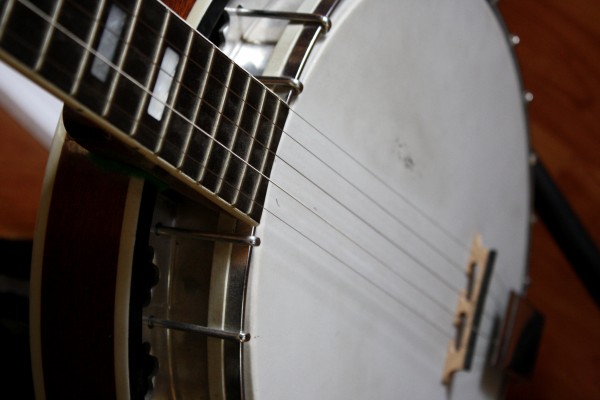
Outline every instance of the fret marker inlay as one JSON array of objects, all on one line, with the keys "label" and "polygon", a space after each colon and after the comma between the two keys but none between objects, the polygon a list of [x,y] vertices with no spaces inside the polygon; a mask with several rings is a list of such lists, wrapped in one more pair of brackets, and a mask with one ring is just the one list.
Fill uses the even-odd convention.
[{"label": "fret marker inlay", "polygon": [[161,64],[160,70],[153,90],[152,97],[149,103],[147,113],[159,121],[161,120],[164,112],[166,102],[168,98],[173,81],[176,69],[179,63],[180,57],[174,50],[167,46]]},{"label": "fret marker inlay", "polygon": [[[112,61],[116,52],[119,42],[120,37],[124,27],[126,19],[126,13],[114,4],[111,7],[104,29],[102,33],[98,49],[98,53],[105,59]],[[100,58],[96,57],[93,62],[91,70],[92,75],[99,79],[100,81],[105,82],[110,71],[110,66]]]}]

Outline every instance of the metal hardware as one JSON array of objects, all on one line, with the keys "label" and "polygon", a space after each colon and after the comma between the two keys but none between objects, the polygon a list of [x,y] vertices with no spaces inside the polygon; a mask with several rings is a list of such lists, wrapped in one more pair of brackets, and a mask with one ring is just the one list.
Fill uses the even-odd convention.
[{"label": "metal hardware", "polygon": [[292,90],[297,94],[300,94],[303,90],[303,84],[298,79],[291,77],[285,76],[281,77],[269,76],[256,76],[254,77],[263,83],[263,84],[273,86],[282,86]]},{"label": "metal hardware", "polygon": [[142,318],[143,322],[147,324],[148,327],[152,329],[156,326],[164,328],[205,335],[211,337],[243,343],[248,342],[251,338],[250,334],[242,331],[234,332],[211,328],[206,327],[194,324],[187,323],[169,320],[159,319],[152,316],[143,316]]},{"label": "metal hardware", "polygon": [[538,157],[536,153],[535,152],[531,152],[529,156],[529,162],[530,166],[534,166],[536,165],[538,161]]},{"label": "metal hardware", "polygon": [[524,99],[527,104],[531,103],[533,101],[534,97],[533,93],[528,91],[524,93]]},{"label": "metal hardware", "polygon": [[518,46],[516,45],[520,44],[520,37],[517,35],[512,34],[508,36],[510,37],[509,38],[510,42],[513,46]]},{"label": "metal hardware", "polygon": [[224,11],[241,16],[265,18],[281,19],[288,20],[292,23],[309,24],[313,24],[320,25],[327,33],[331,27],[331,21],[329,17],[319,14],[305,13],[261,10],[249,9],[243,7],[241,4],[234,8],[228,7]]},{"label": "metal hardware", "polygon": [[250,235],[248,236],[241,236],[226,234],[214,233],[197,231],[179,228],[168,227],[158,224],[154,227],[153,231],[156,235],[160,235],[184,237],[193,239],[217,242],[227,242],[237,244],[249,245],[254,247],[259,246],[261,242],[259,237]]}]

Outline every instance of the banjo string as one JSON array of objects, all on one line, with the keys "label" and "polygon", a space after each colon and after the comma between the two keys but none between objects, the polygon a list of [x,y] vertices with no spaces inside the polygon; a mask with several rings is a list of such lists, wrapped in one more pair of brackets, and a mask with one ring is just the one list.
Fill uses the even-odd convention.
[{"label": "banjo string", "polygon": [[[404,222],[396,215],[359,188],[348,178],[317,156],[309,149],[281,127],[277,126],[282,132],[306,151],[308,155],[314,158],[337,175],[374,205],[395,221],[400,224],[419,240],[441,257],[459,272],[464,274],[464,268],[461,264],[456,262],[429,241],[408,224]],[[437,221],[419,208],[375,173],[362,164],[358,159],[347,152],[325,134],[310,124],[290,107],[290,111],[294,113],[315,132],[324,138],[333,145],[349,160],[357,165],[375,179],[381,183],[397,197],[440,230],[444,234],[464,250],[468,250],[467,246],[462,243],[446,229],[441,226]],[[374,225],[368,223],[362,216],[351,210],[337,198],[305,176],[300,171],[259,141],[254,140],[257,144],[264,146],[266,151],[296,171],[321,191],[348,211],[387,241],[407,256],[414,262],[418,264],[446,286],[457,292],[461,289],[452,286],[446,281],[434,270],[421,261],[405,248],[381,233]],[[204,102],[224,119],[230,122],[241,132],[252,140],[252,136],[236,123],[216,109],[212,104]],[[217,143],[233,156],[237,158],[252,169],[257,169],[247,163],[231,150],[207,133],[201,132],[212,141]],[[110,65],[113,70],[133,83],[137,83],[119,68],[104,58],[103,61]],[[101,55],[98,54],[88,45],[74,36],[73,40],[89,52],[102,59]],[[261,112],[245,102],[237,93],[229,91],[228,95],[234,95],[243,102],[244,106],[254,111],[259,115],[264,116]],[[180,88],[188,92],[193,97],[197,97],[196,93],[184,84],[173,77],[175,82],[179,84]],[[165,107],[181,117],[197,130],[197,126],[168,105],[163,103]],[[59,24],[45,17],[46,20],[57,28],[73,36],[70,32]],[[185,61],[193,63],[199,68],[204,71],[203,67],[190,58]],[[507,286],[501,276],[497,275],[503,288]],[[218,83],[227,88],[225,84],[207,73],[211,79],[215,79]],[[93,17],[85,8],[79,10],[85,12],[88,16]],[[139,87],[151,96],[147,88]],[[169,39],[163,37],[166,44],[170,44]],[[153,27],[147,26],[151,30],[158,33]],[[273,122],[268,118],[264,118],[269,122]],[[265,175],[261,174],[265,179],[269,180]],[[150,63],[154,61],[148,59]],[[133,120],[138,124],[138,120]]]},{"label": "banjo string", "polygon": [[[367,250],[358,245],[355,240],[351,239],[338,228],[337,228],[321,216],[315,213],[312,209],[290,194],[280,187],[278,188],[283,191],[292,199],[298,202],[302,207],[315,214],[319,218],[339,232],[339,234],[345,237],[356,245],[362,250],[380,262],[385,268],[389,269],[393,272],[390,266],[384,263],[377,257]],[[126,74],[117,66],[116,66],[96,52],[96,51],[90,48],[87,44],[83,43],[85,49],[93,54],[97,57],[101,58],[106,63],[110,65],[110,67],[122,76],[131,81],[132,83],[137,84],[137,82]],[[429,294],[413,284],[401,276],[397,275],[404,280],[425,296],[452,315],[455,313],[443,305],[439,300],[432,298]],[[239,156],[234,153],[224,145],[214,138],[207,133],[200,129],[197,125],[186,119],[194,128],[196,130],[207,136],[211,140],[212,140],[218,145],[223,147],[227,151],[231,153],[231,155],[239,158]],[[296,229],[287,222],[282,220],[280,217],[257,202],[252,200],[255,204],[265,210],[272,215],[279,219],[286,224],[296,231],[308,240],[311,240],[308,235],[301,232]],[[378,285],[370,281],[369,277],[363,276],[363,279],[365,279],[382,291],[393,298],[396,302],[401,303],[405,308],[409,307],[405,304],[404,304],[397,298]],[[70,34],[66,29],[58,24],[51,21],[47,21],[53,24],[56,28],[65,31],[67,31],[63,33]],[[437,329],[438,331],[443,332],[443,329],[433,322],[429,320],[425,320],[431,325]],[[278,186],[277,184],[264,175],[258,171],[257,172],[274,186]],[[185,156],[190,157],[191,161],[198,163],[202,168],[207,169],[197,160],[192,159],[192,157],[188,155]],[[340,258],[334,255],[326,249],[313,242],[316,245],[320,247],[327,252],[332,256],[339,259]],[[248,196],[248,194],[244,192],[239,189],[233,188],[236,190],[243,196]],[[330,141],[331,141],[327,136],[313,127],[314,130],[323,136]],[[164,105],[169,108],[172,113],[179,113],[167,104]],[[247,167],[254,169],[254,167],[246,162],[240,158],[241,161],[247,165]],[[149,92],[147,88],[142,88],[148,95],[152,96],[153,94]],[[352,266],[348,265],[348,263],[344,263],[344,265],[352,270],[356,270]],[[424,317],[417,312],[413,310],[413,314],[414,313],[423,319]],[[82,45],[81,41],[74,37],[72,38],[77,41],[79,45]],[[178,148],[173,143],[167,142],[166,144]],[[349,158],[356,161],[355,158],[348,154],[347,154]],[[222,178],[222,183],[231,185],[223,179]],[[218,180],[219,176],[212,171],[208,171],[211,173],[216,175]],[[190,91],[190,89],[185,87],[182,89]],[[345,152],[342,148],[336,145],[340,150]],[[291,137],[287,132],[283,132],[289,137]],[[357,273],[362,276],[361,272],[353,271]],[[442,282],[447,284],[449,283],[442,280]],[[179,115],[181,117],[185,119],[185,116]],[[306,151],[312,154],[307,148]],[[287,161],[278,158],[284,162]],[[371,171],[367,170],[367,172],[372,173]],[[456,291],[458,289],[452,288]],[[498,301],[496,298],[495,300],[497,303]],[[406,199],[405,201],[410,204]],[[315,183],[309,180],[313,184]],[[388,183],[386,186],[390,186]],[[440,279],[439,275],[437,278]],[[275,154],[276,158],[278,156]],[[442,229],[444,228],[438,227]],[[225,116],[222,117],[226,118]],[[354,212],[351,213],[355,214]]]}]

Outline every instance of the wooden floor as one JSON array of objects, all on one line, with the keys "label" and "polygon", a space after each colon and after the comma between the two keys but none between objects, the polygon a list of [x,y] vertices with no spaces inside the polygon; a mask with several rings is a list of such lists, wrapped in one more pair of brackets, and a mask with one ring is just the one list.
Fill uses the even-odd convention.
[{"label": "wooden floor", "polygon": [[[501,0],[499,4],[511,32],[518,35],[522,41],[517,48],[525,86],[534,94],[534,100],[530,107],[530,122],[533,147],[542,160],[596,242],[600,244],[600,2],[596,0]],[[542,225],[538,223],[533,229],[531,260],[532,285],[529,294],[530,300],[546,315],[546,327],[535,372],[531,381],[511,385],[508,399],[600,399],[600,309],[593,303]]]},{"label": "wooden floor", "polygon": [[[533,147],[571,203],[596,242],[600,244],[600,0],[501,0],[499,4],[509,29],[521,39],[517,51],[525,86],[536,96],[530,107],[530,122]],[[531,271],[532,283],[529,294],[530,301],[546,315],[546,326],[535,371],[531,380],[511,383],[507,395],[508,399],[600,399],[600,309],[593,303],[561,254],[542,224],[538,223],[533,228],[531,255]],[[31,238],[45,160],[48,153],[14,122],[9,115],[0,110],[0,238]]]}]

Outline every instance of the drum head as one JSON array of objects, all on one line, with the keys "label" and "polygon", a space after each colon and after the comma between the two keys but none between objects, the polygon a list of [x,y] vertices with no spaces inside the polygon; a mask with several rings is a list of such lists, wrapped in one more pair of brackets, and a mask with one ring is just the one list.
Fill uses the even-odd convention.
[{"label": "drum head", "polygon": [[[255,399],[360,398],[395,399],[400,397],[427,399],[498,397],[501,377],[486,370],[486,357],[493,341],[494,319],[502,316],[509,289],[521,290],[525,271],[529,226],[528,134],[520,81],[508,36],[495,10],[487,1],[471,0],[456,2],[414,0],[382,2],[342,0],[332,17],[333,29],[317,44],[301,77],[306,90],[294,101],[275,162],[263,217],[256,234],[263,240],[252,256],[245,325],[254,338],[244,346],[246,395]],[[464,270],[470,244],[475,234],[481,234],[484,244],[498,252],[471,371],[457,373],[450,388],[440,383],[448,344],[455,334],[453,319],[459,291],[465,287]]]}]

